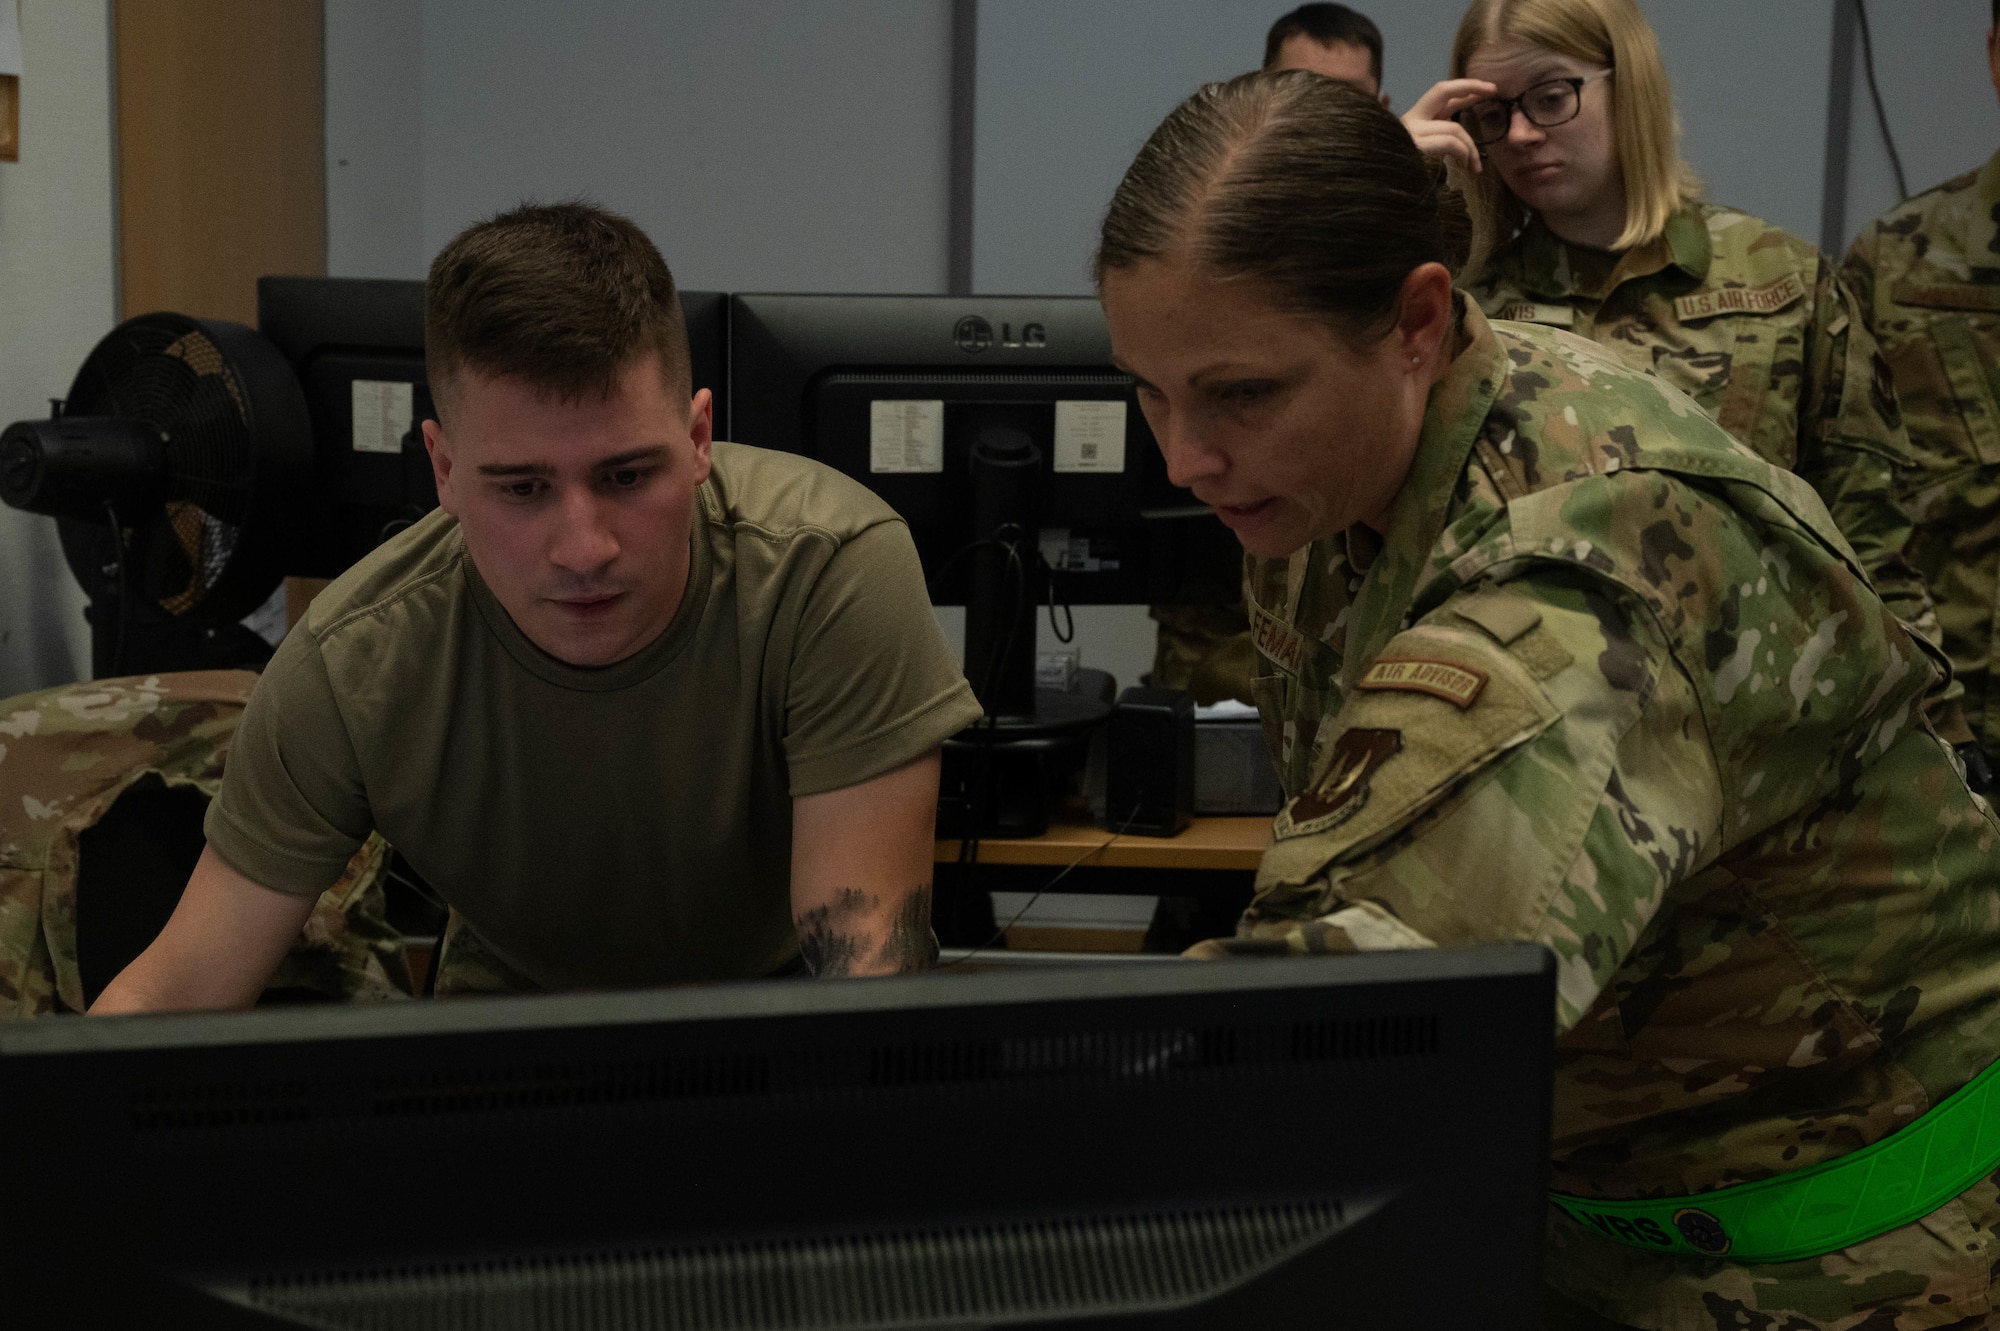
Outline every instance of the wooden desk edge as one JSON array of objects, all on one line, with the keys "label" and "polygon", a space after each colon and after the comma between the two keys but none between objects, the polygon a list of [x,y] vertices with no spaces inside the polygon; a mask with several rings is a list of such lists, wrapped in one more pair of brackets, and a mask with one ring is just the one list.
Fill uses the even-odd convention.
[{"label": "wooden desk edge", "polygon": [[[1096,825],[1057,824],[1041,837],[1022,839],[981,839],[977,852],[980,863],[1060,867],[1077,860],[1081,865],[1122,868],[1255,871],[1271,839],[1271,818],[1262,815],[1198,817],[1182,833],[1169,839],[1127,834],[1116,836]],[[957,862],[961,848],[958,839],[940,839],[935,844],[934,862]]]}]

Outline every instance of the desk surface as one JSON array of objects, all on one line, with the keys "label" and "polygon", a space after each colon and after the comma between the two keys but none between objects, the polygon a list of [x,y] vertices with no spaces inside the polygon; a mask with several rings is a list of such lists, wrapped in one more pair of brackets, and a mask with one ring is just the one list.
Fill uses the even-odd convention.
[{"label": "desk surface", "polygon": [[[1158,868],[1200,870],[1255,870],[1271,841],[1272,821],[1268,816],[1198,817],[1181,833],[1172,839],[1128,834],[1115,836],[1099,825],[1055,822],[1043,836],[1026,839],[981,839],[977,859],[985,864],[1064,866],[1080,859],[1082,864],[1115,868]],[[958,839],[936,841],[934,860],[940,863],[956,862],[961,849]]]}]

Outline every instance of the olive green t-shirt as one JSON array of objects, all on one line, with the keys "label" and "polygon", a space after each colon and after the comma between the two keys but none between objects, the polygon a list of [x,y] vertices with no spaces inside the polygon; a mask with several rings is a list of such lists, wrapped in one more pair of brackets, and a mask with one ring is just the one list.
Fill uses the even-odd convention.
[{"label": "olive green t-shirt", "polygon": [[236,870],[272,889],[311,896],[329,886],[372,828],[395,845],[501,959],[546,988],[621,987],[766,975],[796,955],[789,903],[792,798],[859,783],[924,754],[980,712],[937,627],[908,529],[866,488],[811,460],[717,442],[710,479],[698,490],[688,587],[670,627],[629,659],[601,668],[570,667],[539,650],[518,629],[473,568],[456,521],[439,510],[372,553],[324,591],[278,649],[244,713],[206,829],[211,845]]}]

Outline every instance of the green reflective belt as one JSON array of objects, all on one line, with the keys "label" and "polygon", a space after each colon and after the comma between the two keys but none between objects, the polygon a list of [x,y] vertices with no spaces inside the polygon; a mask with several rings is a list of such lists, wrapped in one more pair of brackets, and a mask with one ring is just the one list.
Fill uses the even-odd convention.
[{"label": "green reflective belt", "polygon": [[1892,1135],[1836,1159],[1767,1179],[1689,1196],[1633,1200],[1600,1200],[1553,1192],[1552,1199],[1572,1219],[1613,1240],[1657,1251],[1720,1257],[1747,1264],[1783,1262],[1833,1252],[1887,1232],[1927,1215],[2000,1167],[2000,1060],[1996,1060],[1956,1093]]}]

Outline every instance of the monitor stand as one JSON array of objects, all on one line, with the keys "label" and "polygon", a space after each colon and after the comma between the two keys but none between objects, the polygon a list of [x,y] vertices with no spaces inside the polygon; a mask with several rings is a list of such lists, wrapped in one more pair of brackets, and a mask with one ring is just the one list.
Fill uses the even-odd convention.
[{"label": "monitor stand", "polygon": [[1042,606],[1047,576],[1037,548],[1044,455],[1028,433],[1008,423],[981,427],[971,446],[974,542],[966,625],[965,670],[987,715],[946,742],[938,833],[946,837],[1033,837],[1047,831],[1049,807],[1084,764],[1091,733],[1108,718],[1111,708],[1110,677],[1088,671],[1101,685],[1075,694],[1035,687],[1036,616]]}]

